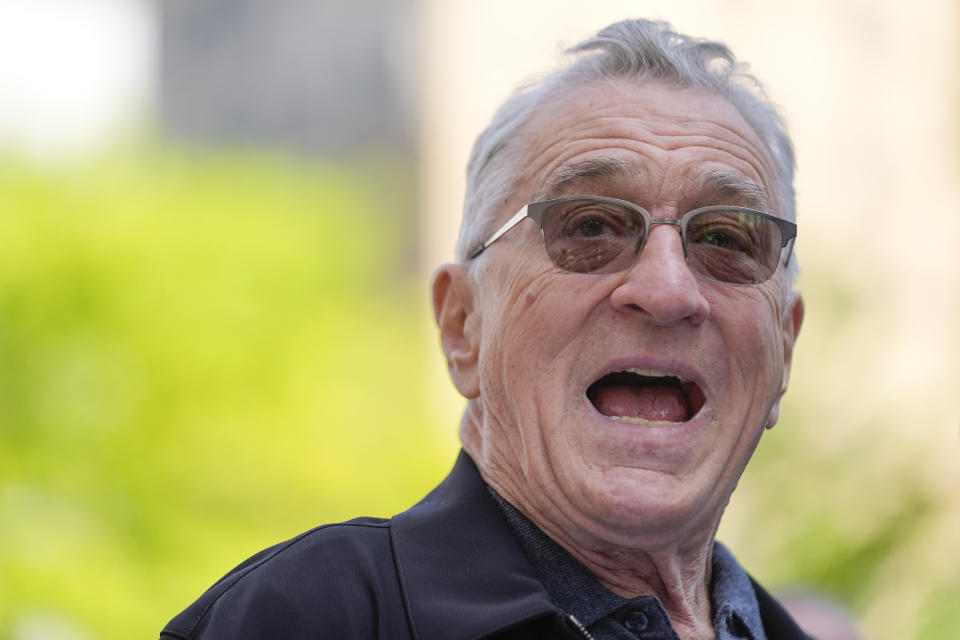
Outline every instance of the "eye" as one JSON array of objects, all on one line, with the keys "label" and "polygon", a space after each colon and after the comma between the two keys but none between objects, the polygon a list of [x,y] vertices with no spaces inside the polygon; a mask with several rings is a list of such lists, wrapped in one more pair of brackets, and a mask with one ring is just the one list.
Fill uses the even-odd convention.
[{"label": "eye", "polygon": [[608,225],[602,220],[598,218],[590,218],[580,222],[577,227],[577,232],[586,237],[593,237],[602,235],[608,228]]},{"label": "eye", "polygon": [[736,251],[743,250],[735,234],[727,230],[719,229],[712,229],[702,233],[702,238],[698,241],[717,247]]},{"label": "eye", "polygon": [[689,220],[686,228],[688,259],[697,271],[718,281],[732,283],[756,283],[764,281],[777,267],[781,247],[779,227],[760,213],[741,209],[718,207],[701,211]]},{"label": "eye", "polygon": [[756,251],[758,243],[756,230],[729,214],[715,214],[701,215],[694,219],[688,228],[688,244],[697,245],[704,249],[713,249],[753,255]]},{"label": "eye", "polygon": [[629,214],[615,207],[608,208],[592,205],[573,209],[563,213],[565,235],[572,238],[593,238],[628,235],[634,233],[635,224]]},{"label": "eye", "polygon": [[[574,198],[557,202],[543,213],[542,230],[547,252],[554,264],[565,271],[582,273],[615,271],[624,268],[617,260],[621,258],[627,264],[636,254],[643,234],[644,224],[643,217],[620,203]],[[634,251],[624,251],[629,247],[634,247]]]}]

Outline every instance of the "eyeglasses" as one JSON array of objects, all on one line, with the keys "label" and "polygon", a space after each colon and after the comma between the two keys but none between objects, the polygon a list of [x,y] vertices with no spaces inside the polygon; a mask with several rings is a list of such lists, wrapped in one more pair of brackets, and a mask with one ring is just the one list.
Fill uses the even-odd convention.
[{"label": "eyeglasses", "polygon": [[777,269],[785,249],[784,263],[788,262],[797,230],[794,223],[757,210],[733,206],[711,206],[695,209],[677,218],[655,218],[643,208],[623,200],[598,196],[574,196],[527,204],[467,257],[473,259],[526,218],[531,218],[541,230],[548,256],[557,267],[567,272],[604,274],[624,271],[632,266],[645,243],[654,224],[671,224],[680,231],[685,258],[695,272],[715,281],[734,284],[758,284],[768,280]]}]

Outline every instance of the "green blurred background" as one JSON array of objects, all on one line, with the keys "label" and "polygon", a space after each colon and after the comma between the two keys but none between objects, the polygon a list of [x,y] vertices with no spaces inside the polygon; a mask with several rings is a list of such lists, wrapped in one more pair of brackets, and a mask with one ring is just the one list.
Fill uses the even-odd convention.
[{"label": "green blurred background", "polygon": [[34,626],[45,630],[41,637],[151,638],[173,614],[230,567],[258,549],[320,523],[365,514],[387,515],[401,509],[442,477],[455,452],[427,409],[420,283],[403,264],[402,230],[382,190],[372,189],[365,170],[309,164],[272,155],[244,153],[211,154],[154,147],[112,155],[66,170],[40,171],[9,159],[1,164],[0,267],[0,481],[0,638],[29,637]]},{"label": "green blurred background", "polygon": [[[439,122],[433,112],[377,129],[380,116],[351,112],[340,129],[366,122],[352,137],[326,138],[310,126],[336,127],[336,111],[292,134],[267,127],[223,130],[220,123],[245,121],[232,93],[208,121],[189,119],[189,104],[161,96],[147,130],[65,155],[34,152],[7,134],[0,162],[0,640],[63,640],[148,638],[220,576],[250,554],[318,524],[361,515],[389,516],[413,504],[444,476],[456,454],[456,418],[460,403],[438,369],[441,358],[430,325],[427,292],[433,242],[452,247],[452,234],[434,232],[419,211],[430,207],[429,180],[437,156],[417,140]],[[814,165],[801,185],[803,289],[808,313],[781,422],[764,440],[735,495],[720,534],[752,572],[773,589],[804,588],[824,593],[852,609],[870,639],[956,639],[960,628],[960,524],[957,489],[957,322],[960,303],[956,259],[926,242],[955,242],[956,215],[926,222],[935,229],[898,254],[908,227],[849,230],[824,203],[843,198],[823,188],[818,162],[803,163],[809,123],[799,117],[801,169]],[[419,33],[428,44],[438,28],[470,38],[471,15],[453,16],[425,1]],[[176,41],[177,25],[195,25],[214,14],[158,12],[164,48]],[[434,103],[396,89],[380,101],[389,113]],[[178,60],[163,57],[161,86],[178,78]],[[337,95],[350,106],[372,102],[345,90]],[[866,198],[865,209],[877,215],[879,199]],[[462,174],[465,154],[448,161]],[[705,32],[691,17],[682,27]],[[939,199],[949,211],[954,190]],[[0,19],[14,15],[4,0]],[[606,9],[626,16],[621,2]],[[378,28],[391,31],[390,15]]]}]

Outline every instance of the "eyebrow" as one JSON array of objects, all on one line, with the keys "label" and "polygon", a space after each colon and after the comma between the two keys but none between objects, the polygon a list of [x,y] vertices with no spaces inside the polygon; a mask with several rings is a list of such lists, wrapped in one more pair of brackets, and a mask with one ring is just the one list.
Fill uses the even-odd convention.
[{"label": "eyebrow", "polygon": [[609,180],[616,178],[633,177],[643,173],[643,169],[623,159],[614,157],[600,157],[581,161],[562,164],[550,177],[544,186],[537,192],[536,199],[541,200],[550,199],[562,196],[567,190],[598,179]]},{"label": "eyebrow", "polygon": [[728,204],[738,204],[767,211],[769,207],[769,199],[767,190],[763,185],[733,173],[725,171],[712,171],[705,174],[701,182],[701,191],[725,197],[735,198],[738,202]]},{"label": "eyebrow", "polygon": [[[634,178],[646,172],[642,167],[618,157],[606,156],[581,161],[562,164],[550,177],[546,183],[536,194],[537,201],[561,197],[569,190],[595,180],[613,180],[619,178]],[[766,211],[769,210],[769,196],[766,188],[761,184],[729,171],[716,170],[705,173],[700,183],[700,192],[710,196],[711,201],[716,197],[729,198],[737,202],[721,203],[717,204],[737,204]]]}]

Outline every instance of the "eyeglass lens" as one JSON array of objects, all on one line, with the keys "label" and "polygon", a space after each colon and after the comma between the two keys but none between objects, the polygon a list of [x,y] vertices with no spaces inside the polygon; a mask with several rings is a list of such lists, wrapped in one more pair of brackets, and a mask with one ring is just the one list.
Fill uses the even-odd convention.
[{"label": "eyeglass lens", "polygon": [[[574,199],[555,203],[543,211],[541,226],[548,254],[556,266],[567,271],[582,273],[611,273],[629,269],[644,244],[649,231],[646,219],[637,211],[616,203]],[[774,221],[760,214],[735,208],[710,207],[686,218],[684,232],[687,260],[692,269],[706,277],[726,283],[753,284],[767,280],[778,267],[782,244],[780,228]]]}]

